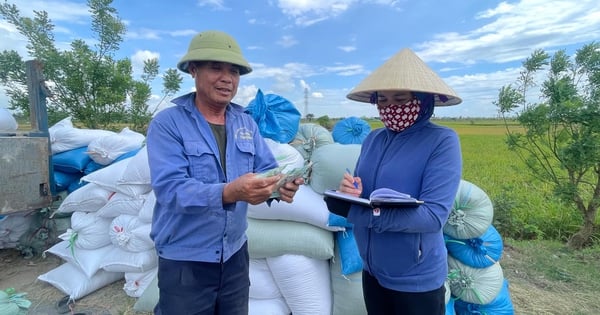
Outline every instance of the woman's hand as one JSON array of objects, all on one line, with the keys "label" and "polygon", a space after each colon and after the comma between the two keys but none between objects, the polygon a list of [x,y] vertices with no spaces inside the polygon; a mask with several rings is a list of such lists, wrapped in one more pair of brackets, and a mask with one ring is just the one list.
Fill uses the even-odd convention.
[{"label": "woman's hand", "polygon": [[358,197],[362,192],[362,182],[360,177],[354,177],[350,174],[349,173],[345,173],[343,179],[341,180],[340,185],[338,191],[352,195]]}]

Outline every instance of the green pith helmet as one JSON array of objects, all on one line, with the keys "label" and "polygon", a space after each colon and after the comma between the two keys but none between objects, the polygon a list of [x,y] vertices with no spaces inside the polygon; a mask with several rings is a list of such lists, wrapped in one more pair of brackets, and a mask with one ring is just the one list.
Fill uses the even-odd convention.
[{"label": "green pith helmet", "polygon": [[221,31],[205,31],[196,35],[191,41],[187,52],[177,64],[177,68],[185,73],[189,73],[188,66],[190,61],[209,61],[226,62],[240,66],[240,76],[249,73],[253,70],[243,56],[240,48],[235,39],[226,33]]}]

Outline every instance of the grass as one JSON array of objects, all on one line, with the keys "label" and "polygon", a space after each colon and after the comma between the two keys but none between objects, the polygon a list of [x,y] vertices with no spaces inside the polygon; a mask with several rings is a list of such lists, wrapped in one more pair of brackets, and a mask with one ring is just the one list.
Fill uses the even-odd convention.
[{"label": "grass", "polygon": [[562,242],[541,240],[533,241],[517,241],[508,239],[504,241],[505,247],[504,255],[500,262],[506,279],[508,280],[511,299],[515,308],[515,314],[534,315],[542,314],[581,315],[597,315],[600,311],[600,301],[597,297],[597,292],[600,292],[600,245],[579,251],[572,251],[566,248]]}]

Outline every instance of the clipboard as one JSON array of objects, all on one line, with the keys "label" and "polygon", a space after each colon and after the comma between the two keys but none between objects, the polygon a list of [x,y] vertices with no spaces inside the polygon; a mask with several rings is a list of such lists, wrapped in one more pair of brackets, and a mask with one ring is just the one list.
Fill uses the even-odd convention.
[{"label": "clipboard", "polygon": [[357,197],[344,193],[339,192],[335,190],[326,190],[323,194],[326,198],[329,197],[359,205],[366,207],[375,208],[394,208],[398,209],[409,208],[414,208],[424,204],[424,201],[413,198],[381,198],[369,199]]}]

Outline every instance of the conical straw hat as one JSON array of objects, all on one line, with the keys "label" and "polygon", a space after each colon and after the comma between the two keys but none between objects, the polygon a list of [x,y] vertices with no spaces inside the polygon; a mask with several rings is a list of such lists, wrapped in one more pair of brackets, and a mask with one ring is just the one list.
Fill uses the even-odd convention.
[{"label": "conical straw hat", "polygon": [[384,63],[361,82],[347,96],[347,98],[360,102],[370,103],[372,92],[391,91],[406,91],[430,93],[435,94],[435,106],[447,106],[456,105],[462,102],[462,99],[457,95],[455,91],[451,88],[410,49],[405,48]]}]

